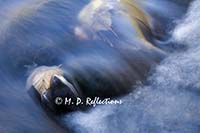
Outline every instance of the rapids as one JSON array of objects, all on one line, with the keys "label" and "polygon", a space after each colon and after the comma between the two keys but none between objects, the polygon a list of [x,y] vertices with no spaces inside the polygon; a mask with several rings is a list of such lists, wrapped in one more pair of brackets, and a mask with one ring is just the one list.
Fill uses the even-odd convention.
[{"label": "rapids", "polygon": [[[122,49],[137,49],[146,48],[139,45],[144,43],[139,41],[135,30],[131,30],[132,24],[119,18],[120,11],[112,14],[107,14],[106,10],[118,11],[116,4],[117,0],[108,0],[108,5],[104,6],[102,13],[106,16],[106,21],[102,24],[95,20],[92,28],[91,25],[79,11],[85,11],[90,0],[56,0],[11,0],[9,1],[0,1],[0,92],[0,132],[7,133],[30,132],[70,132],[93,133],[110,132],[141,133],[151,132],[155,133],[166,132],[173,132],[177,133],[190,132],[198,133],[200,130],[200,106],[198,100],[200,100],[200,85],[199,81],[200,77],[200,64],[199,49],[200,33],[198,29],[200,28],[200,2],[196,0],[189,4],[190,0],[143,0],[139,2],[144,9],[148,16],[152,16],[157,19],[152,19],[151,22],[155,35],[158,40],[151,38],[147,40],[159,47],[171,52],[167,52],[167,57],[158,64],[153,66],[147,80],[143,83],[137,84],[136,89],[129,94],[118,98],[123,101],[123,105],[108,105],[98,106],[85,112],[78,111],[69,113],[54,120],[43,110],[36,104],[32,100],[27,93],[25,86],[29,72],[36,66],[46,65],[50,66],[55,65],[66,64],[66,58],[72,59],[76,57],[70,52],[74,47],[78,49],[84,46],[89,47],[93,47],[92,43],[98,46],[93,52],[103,54],[104,50],[112,52],[111,47]],[[165,43],[160,42],[172,41],[174,45],[165,46]],[[114,28],[111,25],[110,15],[112,17]],[[124,43],[135,44],[134,48]],[[78,54],[88,52],[84,50],[80,50]],[[123,62],[118,62],[120,63],[124,66],[128,65]],[[102,22],[105,18],[97,18]],[[161,25],[156,27],[157,21]],[[120,27],[123,23],[126,27]],[[99,52],[99,48],[104,49]]]}]

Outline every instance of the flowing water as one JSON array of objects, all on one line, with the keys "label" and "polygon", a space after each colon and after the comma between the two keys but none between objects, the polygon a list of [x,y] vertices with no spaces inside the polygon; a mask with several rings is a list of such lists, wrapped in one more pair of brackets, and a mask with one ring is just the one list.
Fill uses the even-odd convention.
[{"label": "flowing water", "polygon": [[[59,65],[66,56],[66,50],[70,50],[78,44],[82,43],[81,39],[94,38],[99,35],[90,34],[94,31],[102,30],[106,27],[99,26],[98,22],[95,22],[99,27],[90,31],[87,26],[77,23],[77,18],[78,14],[89,1],[87,0],[79,1],[57,0],[59,1],[49,0],[46,1],[42,0],[29,1],[12,0],[9,2],[0,1],[0,84],[0,132],[11,132],[15,133],[22,132],[79,132],[86,133],[117,132],[132,133],[155,132],[196,133],[200,132],[200,106],[198,101],[200,98],[200,82],[199,84],[200,74],[200,47],[198,46],[200,39],[200,33],[198,29],[200,28],[200,1],[197,0],[188,5],[188,1],[182,1],[154,0],[144,1],[143,8],[152,13],[160,12],[168,17],[160,15],[156,16],[158,20],[162,22],[167,36],[171,36],[171,40],[173,40],[173,46],[162,46],[166,49],[173,49],[164,60],[153,68],[152,72],[145,83],[140,85],[129,94],[120,98],[124,103],[120,105],[108,105],[98,106],[85,112],[78,111],[69,113],[64,116],[57,122],[49,117],[38,105],[34,103],[27,93],[25,88],[27,73],[30,69],[36,65]],[[131,39],[127,42],[138,41],[129,36],[134,31],[124,30],[119,25],[124,21],[113,18],[116,22],[115,32],[117,28],[124,35],[122,39]],[[108,34],[109,37],[115,38],[112,43],[105,41],[107,46],[104,49],[108,47],[116,42],[121,42],[120,39],[116,39],[115,35]],[[109,27],[111,21],[107,20],[104,24]],[[103,43],[98,41],[90,41],[93,43]],[[108,0],[113,5],[114,1]],[[88,43],[88,41],[83,41],[83,44]],[[109,6],[110,9],[116,6]],[[75,36],[81,37],[78,40]],[[130,28],[127,22],[127,28]],[[67,41],[68,45],[64,45]],[[108,39],[103,36],[102,38]]]}]

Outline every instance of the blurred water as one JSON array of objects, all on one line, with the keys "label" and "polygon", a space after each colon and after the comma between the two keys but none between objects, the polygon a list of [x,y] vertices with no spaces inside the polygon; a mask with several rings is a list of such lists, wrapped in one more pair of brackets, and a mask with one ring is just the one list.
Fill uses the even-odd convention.
[{"label": "blurred water", "polygon": [[157,66],[153,75],[149,77],[147,85],[139,87],[132,93],[124,98],[123,97],[124,104],[120,106],[104,106],[98,107],[87,113],[80,112],[71,114],[70,116],[66,116],[66,121],[72,121],[71,126],[76,127],[75,132],[121,132],[128,133],[132,132],[136,133],[145,132],[159,133],[161,132],[187,133],[191,132],[196,133],[200,132],[200,120],[198,116],[200,115],[200,107],[199,103],[200,93],[199,75],[200,70],[199,45],[199,30],[200,1],[198,1],[193,2],[184,18],[180,21],[172,32],[174,40],[180,44],[186,45],[188,49],[181,52],[176,52],[172,54],[167,58],[158,66]]},{"label": "blurred water", "polygon": [[[200,2],[196,1],[191,5],[187,14],[182,20],[177,22],[178,23],[172,34],[177,44],[185,45],[189,49],[182,52],[175,52],[171,55],[155,68],[155,72],[148,80],[148,84],[137,88],[136,90],[127,96],[122,98],[124,104],[115,106],[99,106],[87,112],[76,112],[65,115],[61,121],[65,128],[62,127],[48,116],[45,112],[34,103],[28,95],[25,86],[28,68],[35,64],[40,65],[59,65],[67,58],[73,60],[75,57],[70,52],[66,54],[69,51],[78,47],[80,50],[83,46],[96,48],[92,49],[97,56],[90,57],[92,61],[96,57],[101,60],[101,56],[97,55],[105,50],[110,50],[110,54],[115,53],[115,49],[111,51],[107,41],[95,40],[84,41],[77,39],[73,28],[80,25],[77,19],[78,14],[90,0],[76,0],[72,1],[64,0],[29,0],[27,1],[13,0],[9,2],[0,1],[0,76],[0,132],[65,132],[69,130],[76,132],[128,132],[199,132],[200,119],[198,117],[200,112],[198,100],[199,100],[199,59],[198,55],[199,27],[199,10]],[[186,7],[180,6],[167,0],[162,1],[153,0],[150,2],[144,2],[143,6],[150,15],[154,15],[160,11],[167,16],[157,14],[156,19],[166,23],[171,22],[169,27],[165,23],[167,35],[174,28],[175,20],[183,15]],[[110,40],[115,44],[117,48],[128,49],[141,49],[140,42],[132,36],[136,32],[131,29],[131,25],[123,19],[119,20],[116,14],[113,17],[114,30],[120,36],[120,40],[112,32],[104,33],[101,39]],[[124,65],[122,66],[128,66],[120,58],[115,59]],[[84,53],[88,50],[82,49],[77,55]],[[171,7],[173,10],[166,10]],[[126,26],[121,27],[122,23]],[[109,61],[105,63],[111,64]],[[99,48],[103,49],[101,52]],[[89,53],[86,57],[90,56]]]}]

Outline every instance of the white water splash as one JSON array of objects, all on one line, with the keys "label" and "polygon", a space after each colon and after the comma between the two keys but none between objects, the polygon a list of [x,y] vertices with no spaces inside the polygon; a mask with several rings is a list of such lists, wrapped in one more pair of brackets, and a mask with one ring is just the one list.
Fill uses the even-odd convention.
[{"label": "white water splash", "polygon": [[200,2],[197,0],[196,1],[192,3],[189,9],[189,11],[186,15],[186,18],[182,20],[181,24],[178,25],[175,29],[173,33],[174,39],[180,43],[183,43],[188,45],[189,46],[197,46],[199,45],[200,35],[199,29],[200,25],[200,11],[199,6],[200,8]]},{"label": "white water splash", "polygon": [[122,99],[125,104],[118,106],[100,106],[86,113],[78,112],[66,117],[66,123],[71,123],[68,125],[75,127],[75,132],[90,133],[112,132],[121,133],[140,133],[149,132],[158,133],[162,132],[166,133],[170,132],[181,133],[189,133],[187,132],[198,133],[200,130],[200,90],[200,44],[199,46],[200,38],[200,1],[196,0],[190,7],[188,12],[181,22],[181,23],[177,25],[173,33],[174,39],[179,43],[187,45],[189,47],[186,51],[179,53],[175,53],[171,55],[166,59],[155,69],[155,73],[149,78],[149,85],[137,88],[134,92]]}]

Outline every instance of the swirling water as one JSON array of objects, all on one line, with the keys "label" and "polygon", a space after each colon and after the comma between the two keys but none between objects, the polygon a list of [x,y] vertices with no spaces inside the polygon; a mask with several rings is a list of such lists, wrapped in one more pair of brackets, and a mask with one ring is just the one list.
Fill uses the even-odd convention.
[{"label": "swirling water", "polygon": [[197,0],[191,4],[187,14],[178,22],[174,30],[172,31],[173,39],[180,44],[185,45],[188,49],[180,52],[175,52],[163,61],[160,65],[155,68],[155,73],[149,77],[147,85],[141,86],[139,87],[129,95],[123,98],[125,104],[117,106],[104,106],[98,107],[88,113],[84,113],[80,112],[71,114],[70,116],[66,116],[66,122],[71,121],[70,123],[74,128],[76,132],[128,132],[140,133],[143,132],[166,132],[183,133],[194,132],[196,133],[200,131],[200,120],[198,116],[200,115],[200,107],[199,103],[200,93],[199,75],[200,70],[199,43],[199,28],[200,2]]},{"label": "swirling water", "polygon": [[[50,2],[50,6],[47,6],[45,10],[40,10],[41,14],[37,14],[33,19],[26,19],[27,12],[21,13],[15,17],[19,12],[23,12],[27,8],[19,9],[23,6],[25,7],[31,4],[31,8],[28,8],[29,12],[28,16],[34,12],[43,4],[47,4],[42,0],[38,0],[40,6],[34,6],[35,2],[31,0],[27,1],[12,0],[12,4],[6,2],[0,1],[1,6],[0,15],[2,19],[0,29],[1,46],[0,59],[1,63],[0,80],[0,121],[0,132],[66,132],[69,130],[75,132],[94,132],[98,133],[103,132],[123,132],[127,133],[134,132],[134,133],[141,132],[200,132],[200,120],[198,117],[200,114],[199,97],[200,99],[199,82],[200,69],[199,46],[198,46],[200,35],[199,29],[200,2],[197,0],[191,4],[186,15],[181,20],[177,21],[177,25],[172,31],[173,40],[179,45],[185,45],[187,49],[181,51],[177,50],[172,53],[157,66],[145,85],[140,86],[130,94],[120,99],[124,100],[122,105],[103,106],[99,106],[87,112],[75,112],[67,114],[62,119],[63,125],[66,125],[67,129],[60,126],[47,116],[37,105],[33,103],[31,99],[27,94],[25,87],[25,70],[24,65],[33,63],[32,60],[36,61],[39,64],[49,64],[47,65],[59,64],[57,57],[63,56],[65,46],[61,45],[63,41],[73,42],[78,40],[73,40],[71,27],[64,25],[64,23],[75,23],[73,17],[62,17],[65,16],[73,16],[75,13],[71,9],[79,11],[81,6],[88,2],[87,0],[81,2],[75,1],[80,4],[66,7],[62,5],[68,5],[68,1],[61,1],[53,3]],[[153,0],[149,7],[149,10],[154,7],[153,2],[160,2]],[[64,13],[62,14],[57,14],[51,10]],[[36,48],[40,48],[39,52],[33,50]],[[41,60],[40,57],[41,56],[48,60]],[[23,29],[25,24],[29,29]],[[44,43],[44,48],[38,45]],[[14,23],[20,20],[20,24]],[[57,28],[55,24],[60,24]],[[62,40],[65,36],[67,40]],[[49,48],[47,53],[45,48]],[[49,18],[50,13],[53,17]],[[59,47],[54,44],[60,44]],[[32,31],[36,31],[34,35]],[[36,39],[33,40],[33,35]],[[27,54],[31,57],[26,57]],[[74,13],[69,15],[67,13]],[[68,12],[65,12],[66,8]],[[21,48],[19,44],[23,46]],[[50,12],[45,12],[47,10]]]}]

